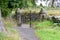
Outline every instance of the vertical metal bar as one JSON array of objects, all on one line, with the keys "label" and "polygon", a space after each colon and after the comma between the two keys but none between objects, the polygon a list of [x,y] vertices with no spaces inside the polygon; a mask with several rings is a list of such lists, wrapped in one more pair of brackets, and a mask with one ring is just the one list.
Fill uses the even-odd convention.
[{"label": "vertical metal bar", "polygon": [[30,28],[31,26],[31,10],[30,12]]}]

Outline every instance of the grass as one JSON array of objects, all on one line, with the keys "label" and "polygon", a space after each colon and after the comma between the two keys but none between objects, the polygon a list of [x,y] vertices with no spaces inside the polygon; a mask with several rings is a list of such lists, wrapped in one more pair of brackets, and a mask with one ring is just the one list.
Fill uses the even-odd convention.
[{"label": "grass", "polygon": [[12,22],[11,22],[7,20],[8,21],[4,20],[3,20],[5,28],[7,32],[7,34],[3,33],[5,32],[0,32],[0,40],[21,40],[19,34],[13,27],[13,26]]},{"label": "grass", "polygon": [[13,32],[15,30],[8,32],[8,35],[4,34],[6,33],[0,32],[0,40],[20,40],[18,33],[13,33]]},{"label": "grass", "polygon": [[1,32],[3,33],[0,33],[0,40],[5,40],[7,38],[5,33]]},{"label": "grass", "polygon": [[50,27],[53,23],[50,21],[46,21],[42,22],[34,22],[33,24],[35,29],[38,29]]},{"label": "grass", "polygon": [[6,37],[11,38],[13,39],[11,40],[19,40],[20,38],[19,34],[15,29],[10,27],[6,27],[7,33],[8,31],[8,36]]},{"label": "grass", "polygon": [[3,19],[4,26],[7,27],[13,27],[13,23],[9,20]]},{"label": "grass", "polygon": [[20,39],[19,35],[17,31],[10,27],[6,27],[7,34],[3,33],[5,32],[0,32],[0,40],[20,40]]},{"label": "grass", "polygon": [[40,40],[60,40],[60,31],[59,30],[51,29],[43,29],[41,30],[36,30],[35,32],[37,36]]},{"label": "grass", "polygon": [[[49,21],[44,21],[44,22],[40,23],[39,22],[34,25],[39,28],[35,28],[35,33],[37,37],[39,38],[39,40],[60,40],[60,26],[57,25],[56,27],[53,27],[53,23]],[[36,25],[37,24],[37,25]],[[52,26],[52,27],[51,26]],[[51,27],[51,28],[50,27]]]}]

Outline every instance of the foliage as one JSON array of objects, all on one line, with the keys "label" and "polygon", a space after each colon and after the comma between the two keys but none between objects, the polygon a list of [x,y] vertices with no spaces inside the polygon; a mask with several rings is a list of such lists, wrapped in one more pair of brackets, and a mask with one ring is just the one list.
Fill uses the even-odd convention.
[{"label": "foliage", "polygon": [[13,8],[14,8],[21,7],[19,8],[27,7],[31,7],[35,5],[34,1],[35,3],[35,0],[0,0],[0,6],[2,9],[2,16],[5,17],[9,16],[9,15],[11,12]]},{"label": "foliage", "polygon": [[8,8],[8,0],[0,0],[0,6],[2,10],[2,15],[3,17],[7,17],[7,15],[11,14],[8,12],[10,12]]},{"label": "foliage", "polygon": [[[21,35],[17,32],[18,31],[14,29],[13,26],[12,22],[9,20],[7,20],[3,18],[4,26],[4,27],[6,30],[7,34],[3,33],[5,32],[0,32],[0,40],[20,40],[20,36],[18,35]],[[14,23],[14,25],[15,25],[15,24]]]},{"label": "foliage", "polygon": [[[0,40],[19,40],[18,36],[17,38],[18,35],[16,34],[15,33],[12,37],[12,35],[8,36],[4,33],[2,31],[0,34]],[[16,37],[14,36],[16,35]]]},{"label": "foliage", "polygon": [[46,21],[42,22],[35,22],[33,23],[35,27],[33,28],[37,29],[46,28],[50,27],[53,23],[49,21]]},{"label": "foliage", "polygon": [[20,39],[19,35],[17,31],[11,27],[5,27],[7,32],[7,34],[3,33],[5,32],[0,32],[0,40],[20,40]]},{"label": "foliage", "polygon": [[6,17],[10,16],[11,10],[7,8],[2,8],[2,17]]},{"label": "foliage", "polygon": [[13,27],[13,24],[11,20],[8,20],[3,18],[4,26],[7,27]]},{"label": "foliage", "polygon": [[51,20],[49,23],[49,21],[45,21],[40,23],[38,22],[39,23],[34,23],[37,28],[38,26],[37,30],[35,27],[35,32],[36,36],[40,39],[38,40],[60,40],[60,35],[59,37],[60,33],[60,26],[58,25],[54,26]]},{"label": "foliage", "polygon": [[[5,17],[10,16],[8,15],[11,13],[12,9],[14,9],[18,7],[21,8],[28,8],[33,7],[31,8],[36,7],[35,2],[35,0],[0,0],[0,6],[2,9],[2,16]],[[52,5],[53,7],[54,0],[52,0]],[[41,7],[40,5],[39,7]],[[8,10],[8,11],[7,12],[7,10]],[[6,16],[6,15],[7,15],[8,16]]]},{"label": "foliage", "polygon": [[[44,29],[40,30],[36,30],[35,32],[37,36],[39,39],[40,40],[60,40],[60,36],[58,35],[60,35],[60,31],[55,29]],[[58,28],[59,28],[59,27],[58,26]]]},{"label": "foliage", "polygon": [[0,40],[5,40],[6,38],[6,34],[4,33],[0,33]]}]

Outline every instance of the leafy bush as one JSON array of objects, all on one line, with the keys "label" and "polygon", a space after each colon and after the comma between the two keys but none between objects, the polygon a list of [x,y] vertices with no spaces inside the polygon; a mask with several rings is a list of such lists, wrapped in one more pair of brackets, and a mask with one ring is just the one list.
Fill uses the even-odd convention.
[{"label": "leafy bush", "polygon": [[2,8],[2,17],[6,17],[10,16],[10,14],[11,10],[7,8]]}]

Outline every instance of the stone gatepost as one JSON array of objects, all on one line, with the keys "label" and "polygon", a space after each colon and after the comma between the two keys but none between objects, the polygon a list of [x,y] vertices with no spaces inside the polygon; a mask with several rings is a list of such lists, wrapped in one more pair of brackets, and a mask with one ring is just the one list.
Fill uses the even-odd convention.
[{"label": "stone gatepost", "polygon": [[16,13],[17,25],[20,26],[21,26],[22,22],[21,21],[21,17],[20,8],[17,8]]},{"label": "stone gatepost", "polygon": [[41,8],[39,15],[40,21],[43,21],[48,18],[48,16],[45,9]]}]

